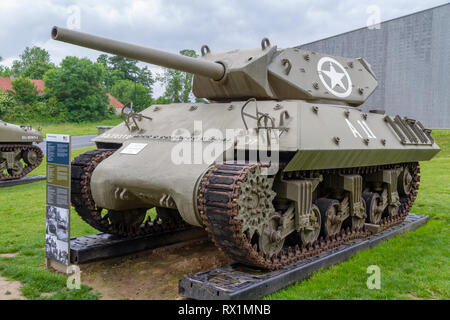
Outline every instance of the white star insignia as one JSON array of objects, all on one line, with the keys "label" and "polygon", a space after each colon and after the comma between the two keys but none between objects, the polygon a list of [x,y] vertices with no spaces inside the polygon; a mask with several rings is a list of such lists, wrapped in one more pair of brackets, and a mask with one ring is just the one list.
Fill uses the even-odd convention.
[{"label": "white star insignia", "polygon": [[340,73],[336,71],[332,63],[330,61],[330,71],[328,71],[322,70],[322,74],[323,73],[329,77],[331,81],[331,88],[334,89],[338,84],[342,89],[346,90],[346,89],[342,81],[342,79],[345,75],[344,73]]}]

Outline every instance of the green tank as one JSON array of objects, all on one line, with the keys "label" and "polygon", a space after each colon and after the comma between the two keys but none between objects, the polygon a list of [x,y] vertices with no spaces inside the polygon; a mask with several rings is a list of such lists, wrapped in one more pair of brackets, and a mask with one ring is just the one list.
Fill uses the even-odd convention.
[{"label": "green tank", "polygon": [[[205,228],[216,245],[237,262],[266,269],[275,269],[335,247],[347,241],[368,236],[403,221],[417,196],[419,177],[419,161],[430,160],[440,149],[433,140],[430,130],[423,127],[420,121],[398,115],[386,115],[383,110],[376,109],[365,112],[358,108],[377,88],[377,81],[369,64],[362,58],[343,58],[295,48],[279,49],[264,38],[258,48],[214,53],[207,46],[202,46],[200,58],[192,58],[56,27],[51,30],[53,39],[194,74],[193,91],[196,97],[206,99],[207,103],[183,103],[152,106],[139,113],[124,113],[124,122],[94,139],[98,149],[79,156],[72,164],[72,203],[76,210],[87,223],[101,231],[126,236],[172,231],[190,225]],[[151,208],[156,208],[156,215],[149,213]]]},{"label": "green tank", "polygon": [[35,130],[28,126],[20,126],[4,122],[0,119],[0,181],[5,180],[18,179],[23,177],[37,167],[41,163],[43,156],[42,150],[37,146],[33,145],[34,142],[38,143],[43,141],[42,134],[37,130]]}]

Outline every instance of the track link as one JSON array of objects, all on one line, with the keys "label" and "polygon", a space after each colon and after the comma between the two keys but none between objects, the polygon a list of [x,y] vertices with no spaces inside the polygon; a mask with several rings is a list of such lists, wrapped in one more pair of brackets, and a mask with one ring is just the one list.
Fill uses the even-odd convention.
[{"label": "track link", "polygon": [[[210,237],[215,244],[235,261],[260,268],[271,270],[279,269],[287,265],[337,247],[344,243],[355,239],[370,236],[370,232],[364,228],[343,230],[335,236],[318,239],[315,243],[305,246],[294,245],[284,247],[280,254],[268,256],[259,251],[256,244],[252,246],[251,242],[242,231],[242,222],[238,219],[239,205],[235,202],[240,192],[240,182],[244,181],[248,172],[256,167],[256,164],[246,164],[228,163],[214,166],[207,172],[202,181],[199,192],[198,205],[203,222]],[[413,175],[412,189],[409,195],[400,199],[399,213],[394,217],[388,217],[381,219],[379,232],[402,222],[406,217],[417,195],[418,183],[420,179],[419,174],[419,168],[417,163],[403,164],[409,167]],[[363,168],[345,169],[341,172],[362,174],[392,167],[394,165]],[[309,172],[299,172],[297,176],[309,175]],[[323,170],[324,175],[330,170]],[[333,170],[334,173],[341,170]]]},{"label": "track link", "polygon": [[23,169],[22,173],[17,175],[4,174],[0,171],[0,181],[9,180],[19,179],[26,176],[29,173],[36,168],[41,164],[43,158],[43,154],[42,150],[38,147],[33,145],[13,144],[0,144],[0,152],[11,152],[15,151],[20,150],[22,154],[26,151],[35,151],[38,156],[38,158],[35,164],[29,165],[27,164]]},{"label": "track link", "polygon": [[[87,152],[75,158],[71,165],[72,178],[71,181],[71,200],[72,204],[79,215],[85,222],[101,232],[118,235],[124,237],[133,237],[185,229],[189,227],[180,217],[170,217],[170,219],[161,219],[157,218],[153,220],[149,217],[141,224],[131,226],[124,224],[113,223],[110,218],[111,211],[103,215],[102,214],[103,209],[96,206],[91,193],[90,182],[92,174],[99,163],[113,154],[117,150],[109,149],[99,149]],[[122,213],[127,214],[127,212]]]}]

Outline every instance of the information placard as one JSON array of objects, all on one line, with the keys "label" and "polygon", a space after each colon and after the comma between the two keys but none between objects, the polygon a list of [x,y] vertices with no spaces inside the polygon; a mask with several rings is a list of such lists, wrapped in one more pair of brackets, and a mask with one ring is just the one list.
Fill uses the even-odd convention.
[{"label": "information placard", "polygon": [[70,204],[71,170],[70,162],[71,156],[71,140],[69,135],[47,134],[46,138],[47,148],[47,177],[46,200],[46,258],[54,260],[65,265],[69,265],[70,261]]}]

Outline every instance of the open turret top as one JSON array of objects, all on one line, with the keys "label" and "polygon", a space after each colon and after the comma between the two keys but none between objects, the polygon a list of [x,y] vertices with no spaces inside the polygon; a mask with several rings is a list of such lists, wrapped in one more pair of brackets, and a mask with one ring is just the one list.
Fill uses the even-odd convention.
[{"label": "open turret top", "polygon": [[197,59],[96,36],[55,26],[52,30],[52,38],[61,41],[162,66],[192,73],[194,77],[193,91],[196,97],[218,101],[229,100],[242,100],[250,98],[283,100],[292,99],[336,101],[352,105],[361,105],[377,87],[377,81],[368,63],[362,58],[352,59],[321,54],[296,48],[280,49],[271,45],[268,39],[263,39],[260,48],[236,50],[225,52],[211,52],[207,46],[203,46],[201,50],[202,55]]}]

